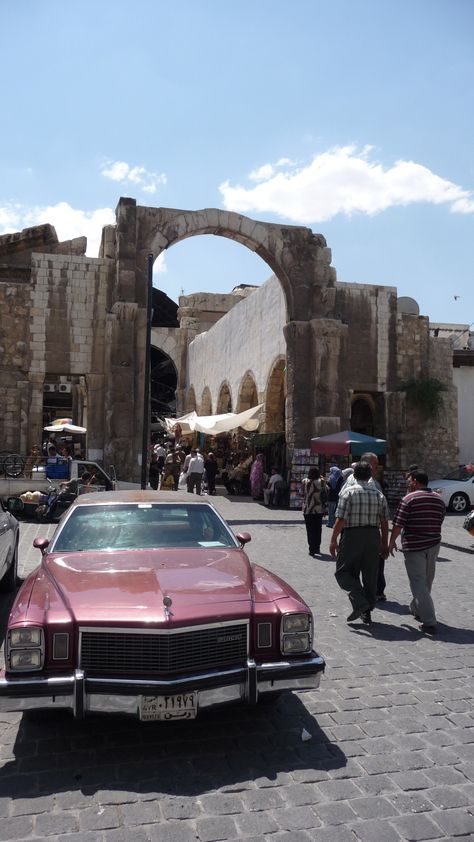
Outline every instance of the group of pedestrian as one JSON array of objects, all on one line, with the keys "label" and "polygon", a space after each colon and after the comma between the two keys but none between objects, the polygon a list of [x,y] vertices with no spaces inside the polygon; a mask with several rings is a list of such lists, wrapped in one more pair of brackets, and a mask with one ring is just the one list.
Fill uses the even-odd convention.
[{"label": "group of pedestrian", "polygon": [[411,593],[410,612],[420,624],[420,631],[434,635],[438,626],[431,592],[441,540],[441,528],[445,513],[445,505],[439,494],[428,488],[428,475],[416,465],[411,465],[407,475],[407,493],[400,502],[394,516],[390,534],[388,502],[377,478],[378,458],[374,453],[365,453],[358,462],[343,471],[334,465],[324,479],[317,468],[310,468],[303,484],[303,512],[306,528],[309,554],[313,557],[320,554],[323,514],[328,513],[327,525],[332,528],[329,551],[336,560],[335,578],[341,588],[348,593],[352,609],[347,618],[348,623],[360,619],[368,626],[372,623],[372,612],[378,602],[386,601],[385,560],[398,549],[397,541],[400,536]]},{"label": "group of pedestrian", "polygon": [[180,446],[166,450],[163,445],[159,444],[153,447],[150,459],[149,472],[149,481],[151,489],[158,490],[158,488],[177,491],[181,485],[184,485],[189,493],[195,493],[201,495],[203,488],[203,482],[205,479],[208,494],[215,495],[216,477],[218,470],[218,465],[214,454],[210,451],[205,457],[198,448],[192,448],[188,454]]}]

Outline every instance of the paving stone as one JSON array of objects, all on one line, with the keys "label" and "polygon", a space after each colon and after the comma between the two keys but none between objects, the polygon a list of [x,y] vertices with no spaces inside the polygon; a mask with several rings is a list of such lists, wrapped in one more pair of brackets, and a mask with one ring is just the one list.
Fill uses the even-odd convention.
[{"label": "paving stone", "polygon": [[92,808],[81,810],[78,815],[79,815],[80,828],[83,830],[98,830],[115,828],[120,825],[120,817],[116,806],[103,807],[99,805]]},{"label": "paving stone", "polygon": [[451,810],[440,811],[432,814],[434,820],[440,826],[444,833],[450,834],[454,836],[458,836],[462,834],[470,834],[474,838],[474,815],[467,810],[457,809],[449,809]]},{"label": "paving stone", "polygon": [[312,842],[354,842],[354,835],[351,830],[343,826],[331,826],[331,827],[315,829],[311,831],[311,837]]},{"label": "paving stone", "polygon": [[36,819],[35,830],[38,835],[49,836],[55,834],[66,835],[80,830],[79,824],[78,813],[71,811],[65,811],[58,813],[40,814]]},{"label": "paving stone", "polygon": [[387,821],[379,820],[371,820],[361,823],[353,824],[351,827],[357,839],[361,842],[400,842],[401,838],[399,834]]},{"label": "paving stone", "polygon": [[[267,813],[263,812],[257,813],[243,813],[235,818],[236,823],[242,833],[247,836],[263,834],[270,834],[278,830],[277,824],[274,818]],[[167,840],[162,841],[167,842]]]},{"label": "paving stone", "polygon": [[421,842],[421,840],[429,840],[438,839],[440,835],[438,826],[432,820],[430,816],[423,813],[415,815],[402,817],[392,820],[394,826],[406,842]]},{"label": "paving stone", "polygon": [[[158,816],[161,813],[165,819],[191,819],[200,816],[203,812],[200,806],[194,798],[185,798],[177,796],[173,798],[158,799],[154,804],[154,808]],[[224,800],[230,796],[215,796]],[[213,812],[211,809],[209,812]]]},{"label": "paving stone", "polygon": [[421,792],[399,793],[392,793],[388,795],[389,799],[396,808],[400,814],[409,813],[417,813],[429,811],[433,809],[433,804],[428,798],[426,794],[429,790],[424,790]]},{"label": "paving stone", "polygon": [[373,796],[375,797],[366,797],[354,799],[349,802],[350,806],[360,818],[364,819],[381,818],[385,818],[394,815],[398,815],[397,811],[391,803],[385,798]]},{"label": "paving stone", "polygon": [[228,816],[220,816],[218,817],[198,819],[196,823],[198,839],[202,842],[217,842],[217,840],[223,840],[234,839],[237,834],[236,826],[234,820]]},{"label": "paving stone", "polygon": [[470,800],[466,793],[462,791],[460,787],[438,787],[426,791],[425,794],[436,807],[440,809],[446,809],[465,806],[469,804]]},{"label": "paving stone", "polygon": [[302,830],[317,827],[321,824],[314,810],[306,806],[300,807],[286,807],[285,809],[272,811],[272,816],[282,830]]},{"label": "paving stone", "polygon": [[448,767],[434,766],[424,771],[426,775],[435,785],[454,785],[464,783],[468,777],[464,772],[462,764],[457,764],[456,768],[449,766]]},{"label": "paving stone", "polygon": [[[393,776],[383,775],[372,775],[357,779],[357,783],[362,792],[374,795],[384,794],[397,789],[397,786],[393,779]],[[430,783],[427,778],[426,785],[429,787]]]},{"label": "paving stone", "polygon": [[284,806],[284,804],[280,793],[272,789],[263,790],[249,791],[244,794],[242,798],[244,805],[250,811],[258,811],[275,809]]},{"label": "paving stone", "polygon": [[309,784],[297,784],[287,787],[283,787],[280,791],[281,796],[288,805],[293,806],[300,806],[311,805],[320,802],[324,796],[315,784],[307,783]]},{"label": "paving stone", "polygon": [[426,789],[432,786],[432,780],[427,775],[423,769],[418,771],[414,771],[394,773],[391,776],[395,784],[401,789],[406,791],[411,790],[417,790]]},{"label": "paving stone", "polygon": [[[201,799],[201,811],[197,805],[194,805],[195,816],[200,812],[211,814],[228,814],[239,813],[243,811],[243,802],[240,795],[227,793],[214,794],[204,795]],[[168,809],[167,802],[161,805],[163,815],[167,818],[173,817],[175,818],[179,816],[171,816]],[[191,803],[190,808],[194,806]],[[174,804],[171,801],[171,806]]]},{"label": "paving stone", "polygon": [[345,780],[336,780],[332,781],[322,782],[317,785],[324,797],[328,800],[340,801],[341,800],[349,800],[360,796],[360,790],[351,781]]},{"label": "paving stone", "polygon": [[[131,835],[129,827],[120,827],[120,828],[109,830],[105,830],[103,833],[103,842],[131,842]],[[149,842],[150,837],[146,829],[138,827],[133,827],[133,842]],[[70,842],[69,836],[60,842]],[[94,842],[98,842],[97,838]]]},{"label": "paving stone", "polygon": [[1,836],[2,842],[9,842],[9,840],[15,840],[30,837],[33,829],[33,818],[30,816],[20,816],[18,817],[8,818],[2,819],[1,826]]},{"label": "paving stone", "polygon": [[141,802],[133,804],[125,804],[121,806],[121,815],[128,826],[151,824],[161,820],[160,809],[158,802]]},{"label": "paving stone", "polygon": [[193,824],[183,821],[176,822],[167,822],[146,827],[150,842],[196,842],[197,838],[197,833]]},{"label": "paving stone", "polygon": [[346,824],[356,819],[357,818],[356,814],[348,803],[344,802],[334,802],[330,803],[322,803],[315,805],[314,809],[323,823],[331,825]]}]

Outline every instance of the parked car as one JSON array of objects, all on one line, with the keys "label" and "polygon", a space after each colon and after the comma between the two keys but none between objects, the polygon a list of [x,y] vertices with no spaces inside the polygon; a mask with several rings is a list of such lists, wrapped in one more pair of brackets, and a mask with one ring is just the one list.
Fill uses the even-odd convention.
[{"label": "parked car", "polygon": [[0,499],[0,591],[5,592],[9,592],[13,591],[17,584],[18,554],[19,532],[19,524],[15,517],[7,511],[2,501]]},{"label": "parked car", "polygon": [[474,472],[464,466],[452,473],[441,479],[437,479],[429,482],[429,486],[440,494],[448,509],[459,514],[467,512],[470,507],[474,505]]},{"label": "parked car", "polygon": [[65,512],[51,541],[36,537],[34,544],[42,553],[41,565],[23,583],[9,617],[5,649],[6,669],[0,675],[0,712],[38,708],[68,708],[78,719],[92,712],[125,713],[147,720],[195,718],[199,710],[231,702],[255,704],[261,696],[284,690],[317,689],[326,663],[313,649],[313,616],[307,604],[286,582],[257,564],[251,564],[242,547],[251,539],[247,532],[234,535],[210,501],[178,492],[133,491],[82,495]]}]

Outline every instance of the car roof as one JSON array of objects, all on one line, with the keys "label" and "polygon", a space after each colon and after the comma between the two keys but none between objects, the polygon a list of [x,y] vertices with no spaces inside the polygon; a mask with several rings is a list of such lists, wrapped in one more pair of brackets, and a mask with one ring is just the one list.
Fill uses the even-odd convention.
[{"label": "car roof", "polygon": [[73,503],[74,507],[93,504],[102,505],[126,503],[137,504],[149,503],[162,504],[172,504],[181,503],[189,505],[205,504],[211,508],[214,508],[209,500],[205,497],[190,494],[189,492],[185,492],[142,490],[128,490],[126,491],[93,492],[79,495]]}]

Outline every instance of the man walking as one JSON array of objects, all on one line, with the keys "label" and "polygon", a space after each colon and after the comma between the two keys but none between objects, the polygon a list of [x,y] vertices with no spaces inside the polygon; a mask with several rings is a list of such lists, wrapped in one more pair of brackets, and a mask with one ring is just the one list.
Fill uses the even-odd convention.
[{"label": "man walking", "polygon": [[335,577],[340,587],[348,593],[353,609],[347,618],[348,623],[360,618],[366,625],[371,625],[371,611],[376,605],[378,564],[380,554],[385,557],[388,555],[388,506],[384,495],[369,481],[371,477],[371,466],[366,462],[360,462],[355,465],[353,482],[342,489],[336,511],[336,519],[329,548],[332,556],[337,557]]},{"label": "man walking", "polygon": [[428,475],[420,470],[413,470],[409,479],[410,492],[401,500],[394,518],[389,547],[390,555],[397,549],[396,540],[402,532],[402,548],[405,558],[405,564],[413,598],[409,608],[414,617],[421,622],[420,631],[432,634],[436,632],[437,623],[434,605],[431,595],[431,591],[441,539],[441,528],[445,515],[445,505],[440,495],[428,488]]},{"label": "man walking", "polygon": [[201,495],[201,487],[204,469],[204,460],[200,454],[196,449],[191,449],[191,457],[188,465],[187,476],[187,491],[192,494],[195,486],[197,495]]}]

